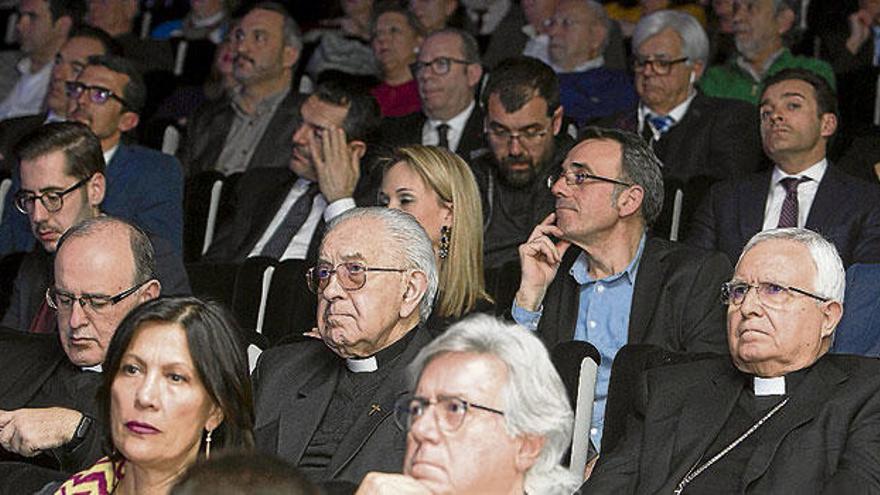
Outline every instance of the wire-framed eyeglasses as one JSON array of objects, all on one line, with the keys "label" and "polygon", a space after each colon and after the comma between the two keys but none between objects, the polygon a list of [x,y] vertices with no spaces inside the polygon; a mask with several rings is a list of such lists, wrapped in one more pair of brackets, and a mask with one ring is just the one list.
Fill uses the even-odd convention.
[{"label": "wire-framed eyeglasses", "polygon": [[85,92],[88,92],[89,100],[93,103],[99,105],[104,105],[111,99],[116,99],[124,108],[132,108],[126,100],[107,88],[100,86],[87,85],[78,81],[69,81],[64,84],[68,98],[77,99]]},{"label": "wire-framed eyeglasses", "polygon": [[755,289],[759,300],[763,305],[770,307],[779,308],[783,307],[791,301],[797,294],[813,298],[822,302],[827,302],[829,298],[792,286],[785,286],[777,283],[769,282],[759,282],[756,284],[750,284],[743,282],[729,282],[722,284],[721,297],[723,304],[738,306],[743,303],[750,289]]},{"label": "wire-framed eyeglasses", "polygon": [[561,173],[548,176],[546,186],[551,189],[555,183],[560,179],[563,178],[568,186],[578,185],[579,186],[583,184],[588,180],[592,180],[610,183],[626,187],[632,186],[633,184],[617,179],[597,175],[581,171],[577,172],[570,170],[568,170]]},{"label": "wire-framed eyeglasses", "polygon": [[335,266],[328,263],[321,263],[309,269],[306,274],[307,282],[310,291],[316,294],[320,294],[326,288],[329,283],[331,277],[335,272],[339,284],[343,289],[349,291],[358,290],[366,284],[367,272],[405,272],[406,269],[398,268],[370,267],[361,262],[355,261],[350,261],[341,263]]},{"label": "wire-framed eyeglasses", "polygon": [[452,396],[439,395],[434,400],[418,396],[404,397],[396,402],[394,412],[395,421],[402,430],[407,431],[420,419],[425,415],[429,407],[435,406],[435,416],[440,430],[446,433],[452,433],[458,430],[463,423],[468,412],[472,408],[503,416],[504,412],[497,409],[467,401],[459,397]]},{"label": "wire-framed eyeglasses", "polygon": [[17,192],[14,198],[14,203],[18,211],[24,214],[28,214],[32,212],[36,201],[39,200],[48,212],[53,213],[62,209],[64,196],[78,189],[87,183],[92,177],[92,175],[79,181],[67,189],[60,191],[49,191],[39,194],[24,190]]},{"label": "wire-framed eyeglasses", "polygon": [[131,295],[152,279],[148,279],[133,286],[115,295],[84,294],[77,296],[73,294],[54,287],[49,287],[46,292],[46,301],[50,308],[57,311],[69,312],[73,307],[74,303],[78,303],[84,310],[88,310],[94,313],[101,313],[105,311],[110,307],[117,304]]}]

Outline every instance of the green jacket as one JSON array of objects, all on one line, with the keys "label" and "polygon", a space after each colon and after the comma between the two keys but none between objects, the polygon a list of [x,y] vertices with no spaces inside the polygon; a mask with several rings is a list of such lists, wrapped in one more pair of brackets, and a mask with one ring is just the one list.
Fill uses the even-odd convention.
[{"label": "green jacket", "polygon": [[[737,65],[735,57],[731,57],[724,65],[710,67],[699,81],[700,89],[706,94],[710,96],[740,99],[758,105],[761,94],[761,81],[757,81],[747,72]],[[836,85],[833,70],[828,63],[819,59],[794,55],[786,48],[771,65],[764,78],[788,68],[802,68],[810,70],[825,78],[831,85],[833,89]]]}]

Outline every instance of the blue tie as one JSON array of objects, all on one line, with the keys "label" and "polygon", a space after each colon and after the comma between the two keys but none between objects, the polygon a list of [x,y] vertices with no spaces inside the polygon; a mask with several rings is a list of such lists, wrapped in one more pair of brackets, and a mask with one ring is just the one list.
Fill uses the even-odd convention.
[{"label": "blue tie", "polygon": [[649,121],[652,127],[662,135],[670,129],[675,123],[675,119],[669,116],[649,116]]}]

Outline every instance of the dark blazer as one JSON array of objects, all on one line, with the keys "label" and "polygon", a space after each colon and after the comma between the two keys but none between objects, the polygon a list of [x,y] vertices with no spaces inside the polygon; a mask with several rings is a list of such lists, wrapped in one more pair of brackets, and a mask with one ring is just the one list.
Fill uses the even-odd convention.
[{"label": "dark blazer", "polygon": [[[226,138],[234,120],[235,112],[229,99],[207,102],[194,113],[187,129],[187,135],[180,156],[188,177],[203,171],[215,169],[219,158],[223,150]],[[280,102],[248,164],[248,170],[259,167],[287,168],[292,150],[292,136],[298,126],[299,118],[299,107],[303,96],[293,90]]]},{"label": "dark blazer", "polygon": [[[101,457],[100,434],[101,428],[97,407],[96,394],[101,381],[100,373],[84,372],[70,363],[60,345],[57,335],[44,335],[29,334],[0,329],[0,409],[9,410],[31,407],[62,407],[79,411],[96,419],[85,440],[73,450],[69,451],[62,447],[53,451],[62,471],[75,472],[89,467]],[[24,460],[0,449],[0,460]]]},{"label": "dark blazer", "polygon": [[13,283],[9,306],[0,321],[0,326],[23,331],[28,330],[33,319],[45,299],[46,290],[54,279],[53,266],[53,256],[48,253],[42,247],[38,247],[23,256]]},{"label": "dark blazer", "polygon": [[[721,284],[729,279],[732,272],[731,264],[722,254],[696,249],[661,239],[648,237],[639,265],[633,292],[627,343],[653,344],[672,351],[726,353],[725,313],[719,299]],[[543,312],[536,332],[549,347],[573,339],[577,322],[579,303],[578,283],[569,274],[569,270],[582,251],[573,246],[565,254],[553,282],[549,286],[543,302]]]},{"label": "dark blazer", "polygon": [[[296,465],[300,462],[309,442],[325,414],[332,414],[327,408],[345,367],[344,360],[332,352],[320,340],[309,339],[267,350],[261,355],[252,377],[254,383],[256,419],[254,431],[257,448]],[[396,426],[393,417],[394,402],[408,391],[409,383],[406,368],[418,352],[432,338],[425,328],[417,328],[411,331],[417,332],[397,360],[385,383],[379,388],[373,401],[381,407],[381,413],[360,416],[343,438],[328,467],[328,479],[346,481],[358,484],[368,471],[401,472],[406,444],[405,433]]]},{"label": "dark blazer", "polygon": [[[422,129],[427,117],[423,112],[417,112],[406,116],[383,119],[382,132],[382,143],[390,147],[395,147],[416,144],[422,144]],[[472,153],[486,146],[483,135],[484,114],[477,101],[470,116],[466,122],[456,153],[466,161],[470,161]]]},{"label": "dark blazer", "polygon": [[[711,183],[721,180],[742,177],[767,167],[768,163],[762,148],[757,111],[753,105],[742,101],[707,96],[698,91],[681,121],[671,128],[657,141],[653,143],[653,149],[664,165],[663,174],[667,186],[666,190],[667,198],[655,228],[658,235],[667,236],[670,228],[673,210],[673,195],[677,187],[684,191],[681,232],[686,232],[692,213],[700,203]],[[634,109],[597,123],[602,126],[612,127],[638,133],[638,110]]]},{"label": "dark blazer", "polygon": [[[820,184],[804,226],[821,234],[834,243],[846,267],[854,263],[875,263],[880,261],[880,187],[852,177],[836,169],[834,164],[830,164]],[[762,230],[772,171],[768,170],[737,180],[727,181],[714,185],[694,216],[691,231],[685,240],[690,244],[706,249],[715,249],[726,253],[732,262],[736,262],[745,245],[752,236]]]},{"label": "dark blazer", "polygon": [[838,353],[855,354],[874,357],[880,357],[880,283],[880,264],[856,264],[849,267],[846,274],[846,291],[844,300],[845,308],[844,314],[835,332],[835,337],[831,352]]},{"label": "dark blazer", "polygon": [[47,115],[45,112],[38,114],[11,118],[0,121],[0,171],[5,171],[11,174],[15,168],[16,162],[12,152],[15,145],[25,135],[31,131],[41,126],[46,120]]},{"label": "dark blazer", "polygon": [[[880,467],[876,462],[876,442],[880,434],[880,361],[855,356],[827,355],[816,362],[790,396],[790,401],[761,428],[760,443],[750,457],[740,486],[732,488],[739,493],[757,494],[782,493],[812,494],[817,493],[837,494],[876,493],[880,490]],[[727,357],[652,369],[646,373],[636,401],[635,411],[624,439],[612,451],[603,453],[593,474],[581,489],[582,494],[612,494],[671,493],[688,471],[702,459],[733,409],[744,386],[749,383]]]}]

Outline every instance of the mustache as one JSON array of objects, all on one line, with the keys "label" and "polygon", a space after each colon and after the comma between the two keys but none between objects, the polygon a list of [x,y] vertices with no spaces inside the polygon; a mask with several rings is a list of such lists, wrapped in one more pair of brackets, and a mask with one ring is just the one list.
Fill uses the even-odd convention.
[{"label": "mustache", "polygon": [[534,166],[533,160],[529,157],[525,155],[510,155],[501,160],[501,165],[511,165],[521,163],[527,163],[531,166]]},{"label": "mustache", "polygon": [[251,63],[255,63],[253,59],[243,54],[236,54],[233,59],[233,61],[237,63],[240,60],[245,60]]}]

